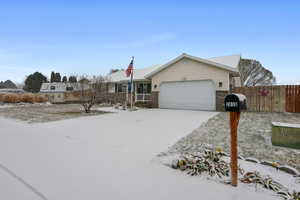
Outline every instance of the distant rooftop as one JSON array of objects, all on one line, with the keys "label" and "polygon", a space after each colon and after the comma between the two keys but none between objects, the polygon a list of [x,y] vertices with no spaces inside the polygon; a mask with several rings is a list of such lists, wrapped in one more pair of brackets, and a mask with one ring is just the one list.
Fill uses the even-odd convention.
[{"label": "distant rooftop", "polygon": [[78,83],[70,83],[58,82],[54,82],[52,83],[43,83],[40,90],[41,93],[57,93],[69,91],[78,91],[82,90],[82,87],[84,87],[84,89],[87,89],[91,87],[87,84],[82,85],[84,84]]},{"label": "distant rooftop", "polygon": [[0,93],[23,93],[26,92],[22,89],[7,88],[3,88],[5,89],[0,89]]}]

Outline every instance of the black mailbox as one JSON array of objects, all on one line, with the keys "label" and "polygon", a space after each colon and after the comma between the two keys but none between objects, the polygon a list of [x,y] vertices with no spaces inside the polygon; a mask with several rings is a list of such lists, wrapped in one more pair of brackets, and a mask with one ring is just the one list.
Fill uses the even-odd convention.
[{"label": "black mailbox", "polygon": [[234,112],[239,112],[247,109],[246,99],[245,95],[241,94],[237,94],[233,93],[234,94],[230,94],[225,97],[225,111]]}]

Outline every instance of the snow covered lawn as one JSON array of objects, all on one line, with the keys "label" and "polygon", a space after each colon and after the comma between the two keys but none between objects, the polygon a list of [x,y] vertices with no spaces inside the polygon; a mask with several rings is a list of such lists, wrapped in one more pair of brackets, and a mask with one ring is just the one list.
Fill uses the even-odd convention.
[{"label": "snow covered lawn", "polygon": [[133,112],[122,112],[111,114],[79,118],[39,124],[32,124],[18,123],[8,119],[0,118],[0,199],[11,200],[33,200],[37,199],[60,200],[87,200],[96,199],[115,200],[120,199],[137,200],[192,199],[279,199],[267,192],[256,192],[255,188],[243,186],[235,188],[197,177],[189,177],[179,171],[173,170],[159,163],[155,158],[157,154],[165,150],[169,146],[173,144],[180,138],[191,132],[205,121],[217,114],[212,112],[165,110],[141,110]]},{"label": "snow covered lawn", "polygon": [[32,104],[28,103],[18,103],[16,104],[8,104],[0,105],[0,115],[6,118],[10,118],[22,121],[25,121],[29,123],[39,123],[43,122],[56,121],[66,119],[77,118],[75,117],[89,116],[105,114],[105,113],[96,110],[98,105],[94,106],[91,113],[85,113],[81,104],[60,104],[40,103],[36,103]]}]

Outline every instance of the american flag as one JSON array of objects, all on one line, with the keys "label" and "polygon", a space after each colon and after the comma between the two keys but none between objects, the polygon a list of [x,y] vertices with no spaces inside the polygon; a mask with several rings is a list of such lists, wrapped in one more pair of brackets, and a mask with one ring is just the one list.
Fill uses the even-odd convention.
[{"label": "american flag", "polygon": [[128,67],[125,72],[127,77],[128,77],[132,74],[133,70],[133,59],[132,59]]}]

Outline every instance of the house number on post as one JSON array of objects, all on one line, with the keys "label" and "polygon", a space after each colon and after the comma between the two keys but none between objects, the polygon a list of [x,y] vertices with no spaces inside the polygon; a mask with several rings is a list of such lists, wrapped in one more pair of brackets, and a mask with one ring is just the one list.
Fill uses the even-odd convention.
[{"label": "house number on post", "polygon": [[231,139],[231,164],[230,162],[231,170],[231,185],[233,186],[237,186],[238,182],[238,165],[237,160],[238,156],[237,147],[237,133],[238,125],[240,117],[240,112],[247,109],[246,101],[246,97],[244,95],[240,94],[230,94],[225,97],[225,111],[231,112],[230,113],[230,119]]}]

